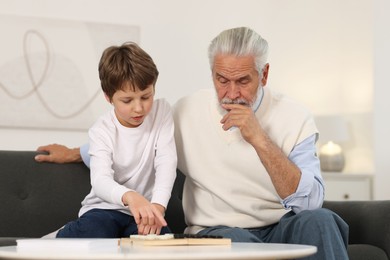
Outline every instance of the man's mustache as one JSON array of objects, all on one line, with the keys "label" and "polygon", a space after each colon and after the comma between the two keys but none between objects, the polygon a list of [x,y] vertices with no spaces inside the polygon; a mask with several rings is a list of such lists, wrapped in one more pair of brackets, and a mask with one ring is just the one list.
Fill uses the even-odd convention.
[{"label": "man's mustache", "polygon": [[237,104],[246,106],[251,107],[251,102],[250,102],[245,99],[240,98],[236,99],[224,98],[221,100],[221,104]]}]

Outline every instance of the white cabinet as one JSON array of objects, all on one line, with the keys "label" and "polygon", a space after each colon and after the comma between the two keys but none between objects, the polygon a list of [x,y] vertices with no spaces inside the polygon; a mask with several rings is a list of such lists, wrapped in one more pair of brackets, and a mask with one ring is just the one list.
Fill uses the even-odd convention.
[{"label": "white cabinet", "polygon": [[322,174],[325,184],[325,200],[331,200],[335,201],[346,200],[369,200],[373,199],[373,195],[372,184],[373,174],[348,173],[322,172]]}]

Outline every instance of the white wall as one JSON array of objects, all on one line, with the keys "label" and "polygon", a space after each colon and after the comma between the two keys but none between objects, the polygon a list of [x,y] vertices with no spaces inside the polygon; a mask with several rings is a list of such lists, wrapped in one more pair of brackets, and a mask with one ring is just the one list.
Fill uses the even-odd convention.
[{"label": "white wall", "polygon": [[389,121],[390,104],[389,100],[390,94],[390,80],[389,76],[390,60],[390,30],[389,32],[390,19],[389,15],[390,11],[390,2],[385,0],[377,0],[374,11],[375,23],[374,32],[375,38],[375,43],[374,47],[375,51],[374,60],[375,75],[374,118],[374,144],[376,177],[375,180],[375,198],[380,199],[390,199],[390,194],[388,186],[390,182],[390,162],[389,158],[390,136],[390,119]]},{"label": "white wall", "polygon": [[[186,0],[99,0],[0,0],[0,14],[10,14],[120,24],[139,25],[141,29],[141,45],[154,59],[160,71],[160,75],[157,85],[157,96],[164,96],[172,105],[177,99],[198,89],[212,87],[207,56],[207,47],[211,39],[223,29],[238,26],[248,26],[254,28],[267,39],[270,45],[270,74],[268,86],[279,90],[306,104],[316,114],[343,114],[349,121],[353,132],[352,139],[347,145],[347,171],[373,171],[372,124],[367,124],[367,120],[372,121],[373,97],[373,39],[372,35],[373,17],[372,13],[373,5],[370,0],[293,0],[215,0],[211,1],[201,0],[194,1]],[[23,129],[0,129],[0,149],[33,150],[39,145],[56,142],[76,147],[87,140],[86,132],[77,132]]]}]

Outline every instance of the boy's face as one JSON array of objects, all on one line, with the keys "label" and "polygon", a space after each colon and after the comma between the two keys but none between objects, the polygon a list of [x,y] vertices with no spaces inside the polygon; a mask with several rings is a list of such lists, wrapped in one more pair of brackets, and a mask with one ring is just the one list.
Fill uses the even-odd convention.
[{"label": "boy's face", "polygon": [[140,91],[137,87],[135,92],[130,86],[124,88],[124,90],[119,90],[115,92],[111,100],[106,96],[107,100],[113,104],[115,109],[115,113],[118,120],[123,126],[132,128],[137,127],[142,124],[145,118],[151,110],[153,104],[154,98],[154,88],[152,84],[145,89],[146,90]]}]

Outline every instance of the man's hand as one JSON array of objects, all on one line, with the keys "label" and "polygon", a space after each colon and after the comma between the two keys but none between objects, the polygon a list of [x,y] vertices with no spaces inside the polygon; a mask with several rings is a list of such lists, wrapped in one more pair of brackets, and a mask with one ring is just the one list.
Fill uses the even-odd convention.
[{"label": "man's hand", "polygon": [[151,203],[141,195],[137,192],[129,191],[122,196],[123,205],[127,205],[134,218],[138,228],[138,233],[143,235],[152,234],[160,234],[161,228],[164,226],[168,226],[163,216],[165,209],[160,205]]},{"label": "man's hand", "polygon": [[38,162],[64,163],[81,162],[82,160],[80,153],[80,149],[78,148],[74,148],[72,149],[67,147],[63,145],[55,144],[49,144],[51,145],[42,146],[38,147],[37,150],[39,152],[44,152],[48,154],[40,154],[35,156],[35,160]]},{"label": "man's hand", "polygon": [[249,143],[254,144],[256,139],[261,137],[264,132],[260,126],[258,121],[256,118],[254,113],[250,107],[244,105],[238,104],[222,104],[222,107],[228,111],[221,120],[222,126],[225,131],[232,127],[236,127],[240,129],[242,137]]}]

